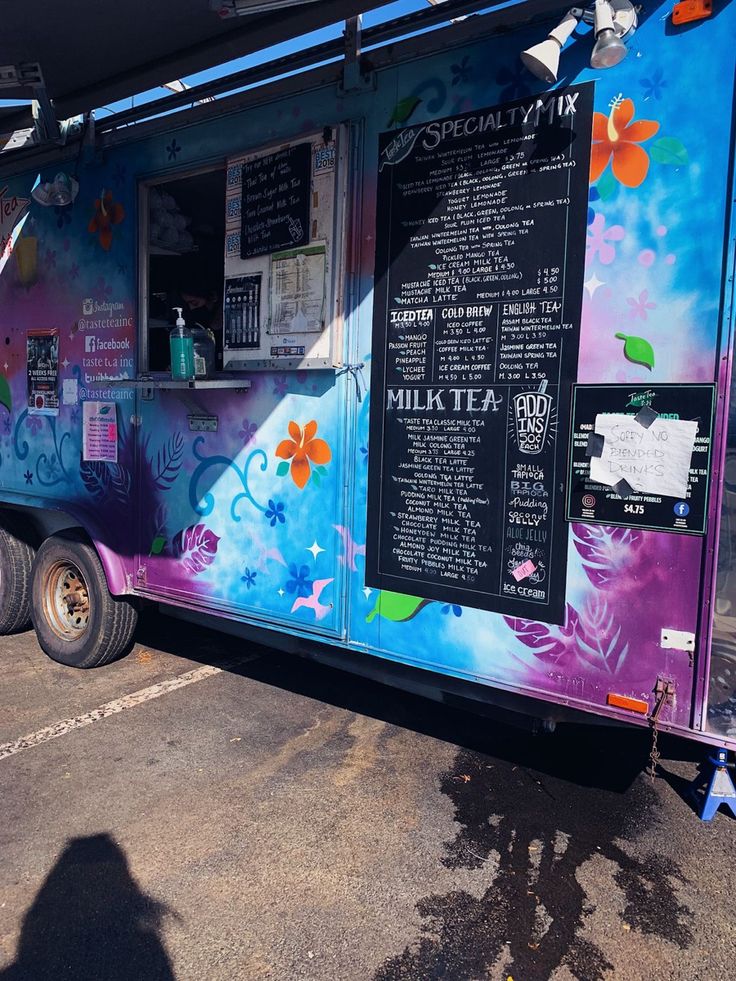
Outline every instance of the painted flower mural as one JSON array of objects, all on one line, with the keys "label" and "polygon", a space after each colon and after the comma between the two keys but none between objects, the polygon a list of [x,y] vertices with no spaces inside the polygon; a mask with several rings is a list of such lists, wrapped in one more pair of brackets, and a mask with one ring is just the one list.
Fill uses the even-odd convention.
[{"label": "painted flower mural", "polygon": [[123,206],[113,200],[112,192],[103,189],[99,198],[96,199],[94,204],[95,212],[88,226],[89,233],[98,235],[100,245],[105,251],[109,251],[112,245],[113,233],[112,226],[120,223],[124,220],[125,214]]},{"label": "painted flower mural", "polygon": [[646,178],[649,167],[649,155],[639,144],[649,139],[659,131],[659,123],[651,120],[633,121],[635,109],[632,99],[616,99],[608,116],[597,112],[593,113],[593,124],[590,179],[592,183],[599,179],[612,160],[612,174],[622,184],[631,188],[638,187]]},{"label": "painted flower mural", "polygon": [[276,450],[276,455],[285,462],[278,465],[277,473],[282,476],[289,472],[294,482],[300,489],[304,488],[312,475],[312,465],[323,466],[331,461],[332,455],[328,444],[322,439],[315,437],[319,425],[313,419],[302,428],[292,420],[288,427],[290,439],[282,440]]}]

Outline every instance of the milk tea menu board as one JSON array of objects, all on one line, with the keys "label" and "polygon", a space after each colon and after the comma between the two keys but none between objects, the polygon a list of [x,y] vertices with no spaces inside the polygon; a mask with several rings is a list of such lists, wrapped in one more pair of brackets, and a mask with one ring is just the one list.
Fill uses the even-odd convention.
[{"label": "milk tea menu board", "polygon": [[593,91],[591,83],[381,134],[379,160],[366,584],[379,588],[551,623],[563,623],[567,540],[563,495],[571,386],[576,377],[583,284]]}]

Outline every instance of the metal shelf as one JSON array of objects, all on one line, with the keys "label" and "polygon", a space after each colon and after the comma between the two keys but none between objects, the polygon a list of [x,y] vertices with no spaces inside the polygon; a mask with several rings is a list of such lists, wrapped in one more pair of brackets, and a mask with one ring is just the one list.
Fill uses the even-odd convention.
[{"label": "metal shelf", "polygon": [[110,386],[139,389],[201,391],[207,390],[230,389],[248,390],[252,385],[249,379],[234,377],[223,377],[187,380],[178,380],[162,377],[141,377],[133,379],[107,379],[103,383]]}]

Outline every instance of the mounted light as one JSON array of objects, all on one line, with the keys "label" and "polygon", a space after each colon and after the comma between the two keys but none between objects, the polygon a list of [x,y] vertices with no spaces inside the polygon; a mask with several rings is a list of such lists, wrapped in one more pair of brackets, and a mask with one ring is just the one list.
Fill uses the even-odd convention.
[{"label": "mounted light", "polygon": [[73,203],[79,190],[79,185],[76,179],[60,172],[51,182],[38,183],[31,191],[31,196],[35,202],[45,207],[64,207]]},{"label": "mounted light", "polygon": [[569,38],[580,21],[593,26],[595,39],[591,60],[592,68],[608,68],[617,65],[626,55],[627,49],[624,43],[634,32],[637,26],[637,13],[630,0],[595,0],[594,5],[586,9],[579,7],[571,8],[557,27],[549,33],[546,39],[521,53],[521,60],[530,72],[549,85],[557,81],[561,49]]},{"label": "mounted light", "polygon": [[594,12],[594,30],[596,39],[591,57],[591,66],[595,68],[606,68],[613,67],[622,61],[626,55],[627,49],[614,28],[614,17],[612,7],[608,0],[596,0]]},{"label": "mounted light", "polygon": [[573,8],[568,12],[560,23],[550,32],[545,40],[522,52],[520,56],[523,63],[530,72],[543,81],[549,84],[556,82],[557,78],[561,50],[579,22],[582,12]]}]

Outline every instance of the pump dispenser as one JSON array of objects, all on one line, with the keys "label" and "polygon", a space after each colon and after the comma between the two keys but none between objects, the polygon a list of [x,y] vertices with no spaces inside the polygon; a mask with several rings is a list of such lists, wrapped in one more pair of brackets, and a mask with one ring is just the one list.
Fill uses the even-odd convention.
[{"label": "pump dispenser", "polygon": [[178,314],[175,326],[170,333],[171,376],[175,380],[192,380],[195,376],[193,336],[191,330],[186,326],[181,307],[173,307]]}]

